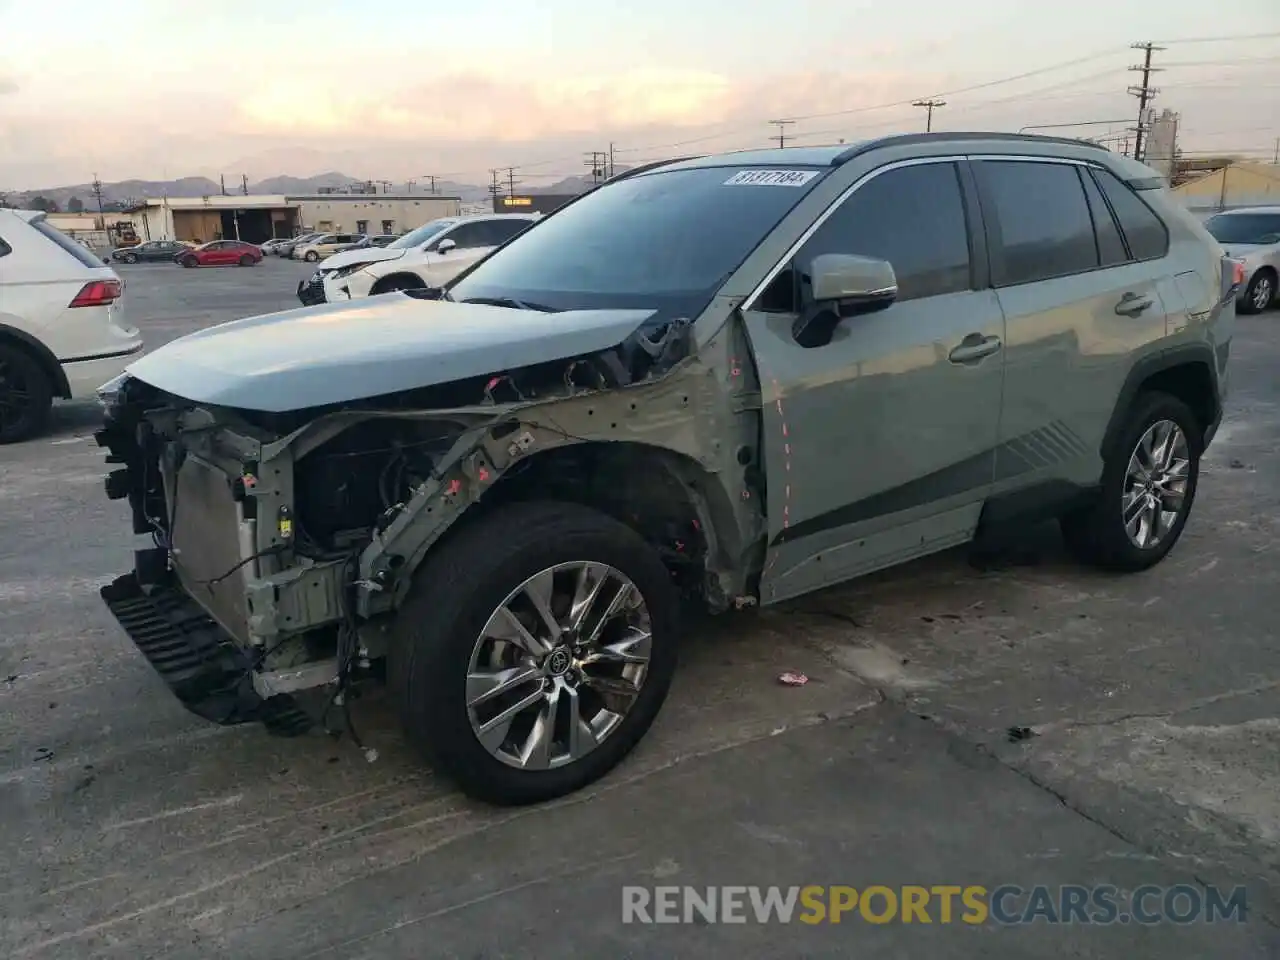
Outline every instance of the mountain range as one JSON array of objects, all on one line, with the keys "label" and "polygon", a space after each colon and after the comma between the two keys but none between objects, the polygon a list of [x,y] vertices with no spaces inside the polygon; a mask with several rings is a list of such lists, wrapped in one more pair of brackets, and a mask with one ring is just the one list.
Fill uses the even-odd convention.
[{"label": "mountain range", "polygon": [[[421,181],[406,183],[361,180],[338,172],[329,172],[306,178],[281,175],[254,182],[223,183],[204,177],[189,177],[160,181],[134,179],[100,184],[103,208],[117,210],[133,202],[150,199],[212,196],[245,192],[252,195],[313,194],[324,188],[342,188],[357,185],[370,185],[382,193],[429,193],[429,185]],[[4,198],[9,205],[47,207],[39,199],[56,204],[56,210],[68,211],[75,198],[85,210],[96,210],[98,203],[93,184],[77,184],[10,193]],[[434,193],[458,197],[465,202],[486,201],[490,195],[489,187],[446,180],[436,180]],[[545,186],[522,188],[520,192],[535,194],[575,194],[583,192],[591,186],[590,178],[572,176]]]}]

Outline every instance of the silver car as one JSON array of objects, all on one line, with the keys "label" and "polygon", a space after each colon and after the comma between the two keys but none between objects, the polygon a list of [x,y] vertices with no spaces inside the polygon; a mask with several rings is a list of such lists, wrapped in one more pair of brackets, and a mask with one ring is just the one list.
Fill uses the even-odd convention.
[{"label": "silver car", "polygon": [[1241,313],[1252,314],[1262,312],[1274,303],[1280,275],[1280,206],[1246,208],[1223,212],[1212,217],[1204,224],[1209,232],[1223,247],[1227,255],[1243,262],[1245,279],[1237,300],[1237,310]]}]

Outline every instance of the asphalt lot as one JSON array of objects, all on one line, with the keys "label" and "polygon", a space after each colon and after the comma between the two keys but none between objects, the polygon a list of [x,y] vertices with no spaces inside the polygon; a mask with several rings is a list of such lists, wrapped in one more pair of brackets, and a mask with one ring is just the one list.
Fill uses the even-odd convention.
[{"label": "asphalt lot", "polygon": [[[92,405],[61,406],[54,435],[0,451],[0,957],[222,958],[641,957],[1276,957],[1280,950],[1280,652],[1273,626],[1280,587],[1280,311],[1238,319],[1229,416],[1204,465],[1196,512],[1178,549],[1155,571],[1122,579],[1082,570],[1064,559],[1054,531],[1030,531],[981,565],[960,550],[767,611],[728,616],[693,631],[672,698],[647,742],[596,790],[541,808],[499,812],[462,800],[408,754],[378,699],[357,705],[358,731],[381,755],[371,764],[347,741],[272,739],[256,727],[212,727],[183,712],[99,603],[96,587],[129,566],[132,541],[121,505],[104,500]],[[873,925],[850,915],[841,925],[623,925],[623,885],[1037,885],[1248,884],[1246,923],[981,926],[950,923]],[[294,286],[312,267],[270,259],[259,268],[183,270],[167,265],[122,266],[128,310],[153,345],[214,322],[295,306]],[[806,672],[807,686],[780,686],[781,670]]]}]

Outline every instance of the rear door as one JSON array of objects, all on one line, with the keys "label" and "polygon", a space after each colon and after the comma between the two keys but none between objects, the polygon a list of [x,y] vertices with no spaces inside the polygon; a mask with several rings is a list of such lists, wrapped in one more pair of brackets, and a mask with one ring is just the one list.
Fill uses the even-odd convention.
[{"label": "rear door", "polygon": [[[943,157],[873,170],[826,218],[758,298],[743,310],[762,384],[770,547],[761,585],[763,602],[773,602],[969,539],[992,481],[1003,377],[1003,320],[995,294],[987,285],[980,213],[967,164]],[[826,345],[802,347],[794,336],[808,263],[823,253],[866,255],[890,261],[900,287],[897,301],[880,312],[846,318]]]},{"label": "rear door", "polygon": [[[1018,508],[1049,509],[1056,498],[1073,496],[1075,489],[1097,481],[1102,440],[1117,396],[1135,354],[1166,333],[1166,308],[1160,290],[1172,281],[1163,258],[1168,249],[1168,233],[1153,213],[1145,237],[1127,240],[1099,183],[1104,171],[1079,162],[1022,157],[974,161],[989,237],[992,277],[1006,321],[1006,371],[994,495],[1023,491]],[[1137,205],[1143,203],[1130,189],[1114,181]]]}]

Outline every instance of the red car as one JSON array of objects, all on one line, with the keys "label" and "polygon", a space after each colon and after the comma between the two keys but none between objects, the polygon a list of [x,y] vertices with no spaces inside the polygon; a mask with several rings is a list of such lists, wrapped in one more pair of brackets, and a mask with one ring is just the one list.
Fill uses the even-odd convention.
[{"label": "red car", "polygon": [[227,265],[252,266],[262,262],[263,255],[257,246],[242,241],[222,240],[208,243],[182,252],[175,256],[174,261],[184,267]]}]

